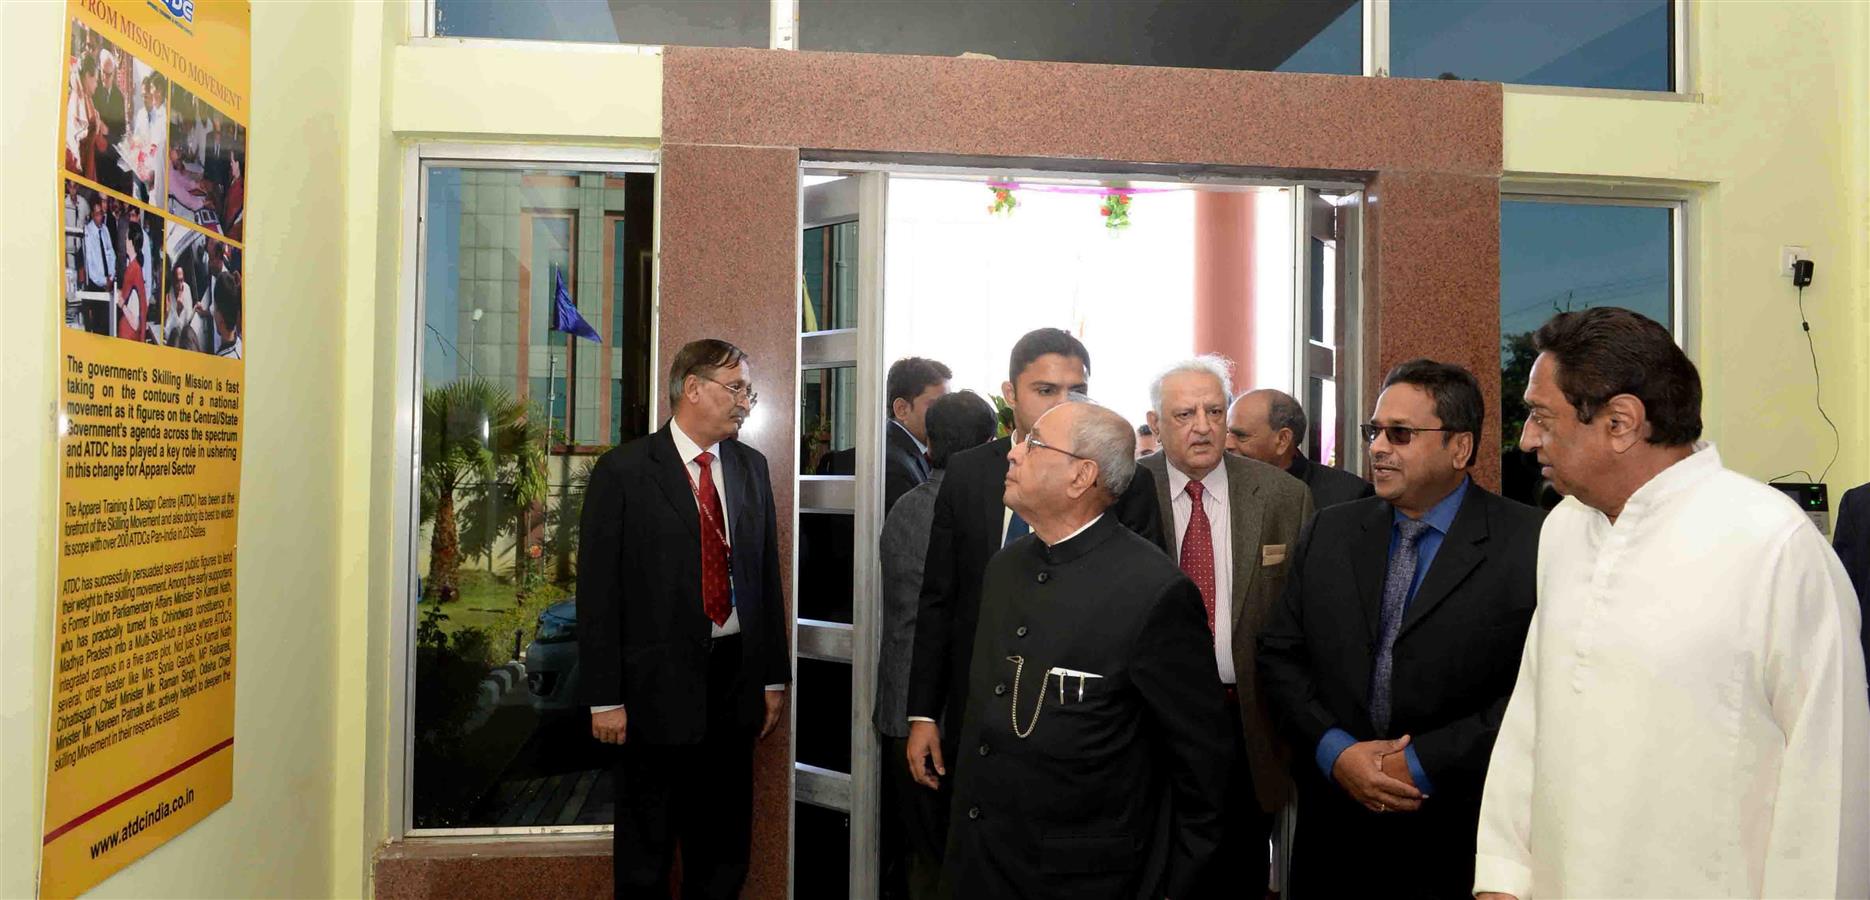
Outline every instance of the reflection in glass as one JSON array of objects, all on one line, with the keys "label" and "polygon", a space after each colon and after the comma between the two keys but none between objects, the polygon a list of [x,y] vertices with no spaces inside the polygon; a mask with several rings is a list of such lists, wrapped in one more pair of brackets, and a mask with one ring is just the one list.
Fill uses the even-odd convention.
[{"label": "reflection in glass", "polygon": [[824,369],[807,369],[802,372],[800,398],[801,474],[832,475],[852,475],[855,471],[855,403],[856,387],[854,366]]},{"label": "reflection in glass", "polygon": [[797,615],[802,618],[850,624],[853,616],[854,516],[849,513],[800,512],[798,530]]},{"label": "reflection in glass", "polygon": [[851,739],[852,667],[849,663],[820,660],[802,656],[797,659],[796,693],[797,715],[795,737],[798,762],[838,772],[849,773],[851,766]]},{"label": "reflection in glass", "polygon": [[799,0],[799,49],[948,56],[971,52],[1007,59],[1245,70],[1357,73],[1361,72],[1362,4],[1349,0],[1260,0],[1252,3],[1161,0],[1102,0],[1093,4],[1074,0],[920,0],[916,2],[864,3],[853,0]]},{"label": "reflection in glass", "polygon": [[[416,567],[413,810],[415,828],[608,824],[614,809],[608,751],[589,738],[588,712],[578,701],[577,615],[571,596],[577,569],[578,526],[589,468],[605,445],[638,437],[646,430],[647,371],[621,362],[647,356],[649,227],[653,220],[653,175],[436,167],[428,170],[424,197],[422,403],[417,435],[422,490]],[[573,304],[604,341],[571,340],[549,329],[556,273],[562,273]],[[486,683],[511,686],[489,699]],[[520,677],[488,680],[498,669]]]},{"label": "reflection in glass", "polygon": [[1517,84],[1660,91],[1673,91],[1673,6],[1672,0],[1393,0],[1390,7],[1390,45],[1391,75],[1402,77],[1495,81]]},{"label": "reflection in glass", "polygon": [[1528,504],[1555,505],[1558,497],[1540,478],[1536,461],[1516,448],[1526,414],[1523,397],[1533,360],[1532,333],[1551,316],[1564,311],[1599,306],[1616,306],[1630,309],[1673,329],[1673,211],[1669,208],[1586,203],[1506,201],[1501,209],[1501,361],[1502,483],[1504,495]]},{"label": "reflection in glass", "polygon": [[805,333],[857,327],[857,297],[856,293],[858,222],[846,222],[803,230],[803,284],[801,331]]},{"label": "reflection in glass", "polygon": [[436,36],[634,44],[739,47],[768,47],[770,40],[770,0],[532,0],[523,3],[504,0],[434,0]]}]

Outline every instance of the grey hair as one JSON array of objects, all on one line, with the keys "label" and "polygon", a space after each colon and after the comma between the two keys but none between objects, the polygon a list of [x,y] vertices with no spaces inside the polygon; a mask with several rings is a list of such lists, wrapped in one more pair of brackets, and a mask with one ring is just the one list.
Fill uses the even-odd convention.
[{"label": "grey hair", "polygon": [[1098,470],[1098,481],[1113,500],[1122,495],[1132,481],[1135,470],[1136,435],[1129,422],[1116,412],[1093,401],[1083,394],[1072,393],[1067,402],[1088,407],[1072,428],[1069,436],[1074,453],[1095,463]]},{"label": "grey hair", "polygon": [[1233,395],[1231,376],[1234,364],[1225,356],[1210,353],[1178,362],[1163,371],[1151,382],[1149,393],[1151,408],[1160,415],[1166,414],[1162,407],[1162,387],[1167,378],[1180,374],[1203,374],[1213,376],[1219,381],[1224,396],[1231,399]]}]

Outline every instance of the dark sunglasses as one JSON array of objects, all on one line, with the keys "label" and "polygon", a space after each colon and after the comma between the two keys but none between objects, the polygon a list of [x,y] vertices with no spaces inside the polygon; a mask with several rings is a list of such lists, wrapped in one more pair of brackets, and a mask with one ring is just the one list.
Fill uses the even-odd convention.
[{"label": "dark sunglasses", "polygon": [[1444,427],[1430,428],[1420,428],[1396,425],[1384,426],[1366,423],[1358,426],[1365,443],[1372,443],[1379,433],[1385,434],[1392,445],[1401,446],[1409,444],[1418,432],[1447,432],[1456,430]]}]

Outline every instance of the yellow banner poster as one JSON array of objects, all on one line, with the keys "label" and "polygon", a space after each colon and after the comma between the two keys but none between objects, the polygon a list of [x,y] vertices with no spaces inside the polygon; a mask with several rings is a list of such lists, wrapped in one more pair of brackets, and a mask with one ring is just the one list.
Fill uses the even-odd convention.
[{"label": "yellow banner poster", "polygon": [[203,819],[231,799],[234,732],[237,520],[244,393],[244,209],[250,74],[250,8],[244,0],[70,0],[62,29],[57,205],[60,245],[58,578],[49,748],[39,883],[42,897],[71,897],[84,892]]}]

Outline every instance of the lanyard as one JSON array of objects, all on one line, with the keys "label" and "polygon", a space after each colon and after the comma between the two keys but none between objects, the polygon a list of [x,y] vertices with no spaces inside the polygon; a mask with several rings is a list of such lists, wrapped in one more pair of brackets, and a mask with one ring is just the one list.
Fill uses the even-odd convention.
[{"label": "lanyard", "polygon": [[[729,567],[729,578],[731,583],[732,575],[732,546],[727,539],[725,531],[725,523],[716,520],[712,511],[703,499],[697,482],[684,463],[683,470],[690,483],[692,493],[697,504],[699,518],[711,536],[719,542],[725,552]],[[720,496],[720,490],[718,485],[716,485],[717,501]],[[722,512],[724,516],[724,502],[722,502]]]}]

